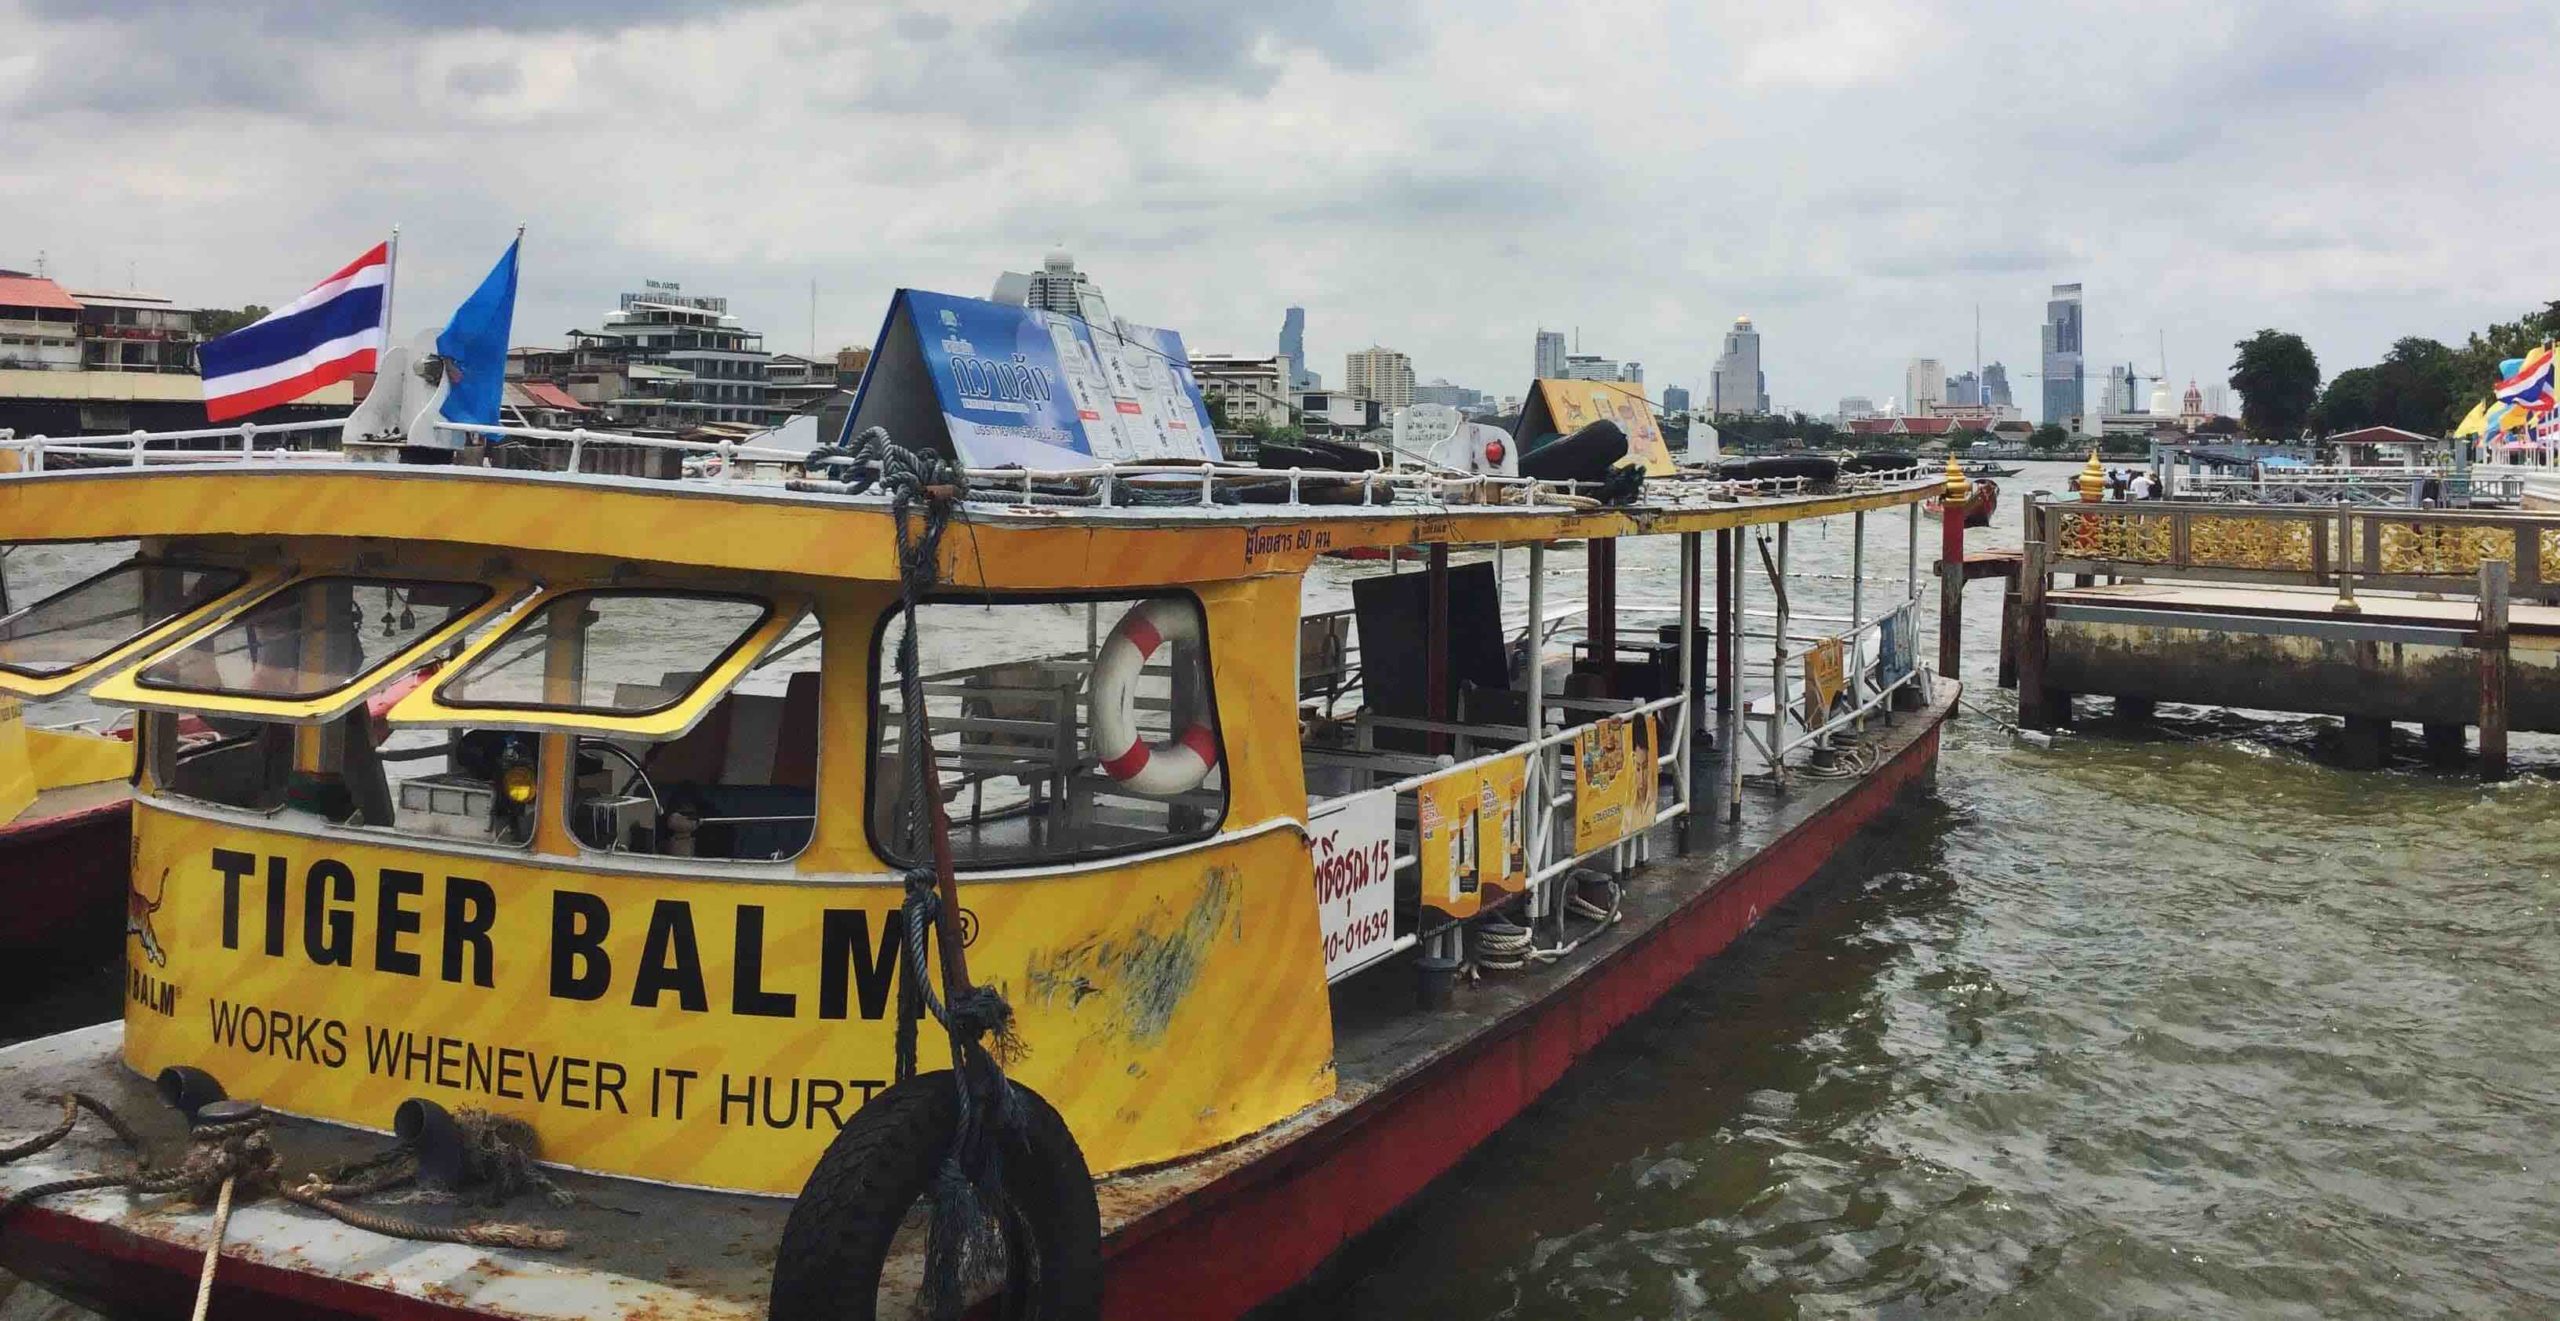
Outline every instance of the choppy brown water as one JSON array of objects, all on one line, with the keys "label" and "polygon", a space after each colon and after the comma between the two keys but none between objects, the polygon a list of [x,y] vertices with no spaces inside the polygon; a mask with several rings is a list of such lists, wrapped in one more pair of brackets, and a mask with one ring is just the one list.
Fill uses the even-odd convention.
[{"label": "choppy brown water", "polygon": [[[2335,769],[2322,723],[2169,709],[2156,730],[2097,722],[2041,751],[1970,713],[1949,729],[1938,785],[1880,831],[1872,854],[1834,866],[1776,919],[1608,1042],[1539,1103],[1286,1309],[1320,1317],[2551,1316],[2560,1308],[2560,777],[2560,754],[2547,739],[2521,746],[2527,777],[2495,789],[2407,764],[2379,774]],[[2015,704],[1992,686],[1997,589],[1980,583],[1969,598],[1968,694],[2005,719]],[[2000,519],[1975,544],[2016,545],[2019,489],[2059,490],[2069,466],[2039,464],[2007,481]],[[1797,536],[1798,565],[1845,564],[1844,536]],[[1870,532],[1900,560],[1900,518]]]},{"label": "choppy brown water", "polygon": [[[2321,722],[2166,709],[2152,728],[2093,722],[2047,751],[2014,743],[1994,721],[1970,714],[1950,728],[1938,782],[1755,934],[1612,1039],[1524,1116],[1282,1310],[1307,1318],[2000,1316],[2547,1316],[2560,1314],[2560,990],[2560,753],[2549,740],[2519,739],[2524,779],[2492,789],[2415,765],[2363,774],[2333,768]],[[113,1013],[112,976],[94,994],[13,992],[0,1011],[0,1040]],[[1972,699],[2005,719],[2013,704],[1991,685],[1996,588],[1975,587],[1966,676]],[[2059,488],[2069,465],[2031,465],[1977,544],[2015,545],[2017,492]],[[1844,522],[1793,537],[1799,570],[1844,571],[1849,542]],[[1636,603],[1670,604],[1667,553],[1629,554],[1623,592]],[[1875,519],[1869,552],[1896,576],[1907,537],[1899,515]],[[1350,568],[1326,565],[1311,584],[1310,605],[1341,604]],[[1799,608],[1838,602],[1837,586],[1804,585]]]}]

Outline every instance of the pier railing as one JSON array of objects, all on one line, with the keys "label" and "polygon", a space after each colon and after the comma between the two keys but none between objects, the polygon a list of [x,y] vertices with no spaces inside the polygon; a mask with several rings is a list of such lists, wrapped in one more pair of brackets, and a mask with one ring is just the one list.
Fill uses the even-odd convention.
[{"label": "pier railing", "polygon": [[2430,476],[2436,477],[2439,508],[2519,505],[2525,480],[2519,472],[2481,465],[2465,473],[2398,467],[2335,467],[2265,470],[2253,475],[2171,472],[2171,499],[2183,501],[2334,506],[2341,503],[2370,508],[2408,508],[2413,502],[2413,491]]},{"label": "pier railing", "polygon": [[2515,595],[2530,600],[2560,601],[2560,517],[2533,513],[2135,502],[2110,503],[2029,502],[2025,507],[2029,573],[2333,587],[2340,585],[2467,595],[2475,591],[2480,564],[2494,560],[2508,564]]}]

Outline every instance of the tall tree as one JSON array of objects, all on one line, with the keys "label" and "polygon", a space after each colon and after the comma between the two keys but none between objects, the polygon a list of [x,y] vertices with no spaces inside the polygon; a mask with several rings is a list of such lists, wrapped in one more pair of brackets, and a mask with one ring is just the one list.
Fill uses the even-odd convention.
[{"label": "tall tree", "polygon": [[2027,444],[2033,451],[2048,452],[2062,448],[2071,441],[2070,433],[2058,423],[2047,422],[2036,428],[2028,437]]},{"label": "tall tree", "polygon": [[2375,415],[2382,424],[2426,435],[2443,435],[2458,418],[2454,401],[2461,396],[2453,350],[2432,339],[2413,336],[2399,339],[2375,371]]},{"label": "tall tree", "polygon": [[2244,396],[2243,423],[2250,436],[2263,439],[2295,439],[2303,434],[2318,396],[2320,373],[2316,357],[2300,335],[2266,328],[2236,344],[2237,354],[2228,383]]},{"label": "tall tree", "polygon": [[2314,430],[2324,435],[2360,429],[2377,424],[2381,416],[2377,403],[2379,368],[2361,367],[2340,372],[2322,391],[2311,415],[2311,424]]},{"label": "tall tree", "polygon": [[263,305],[251,304],[235,310],[219,308],[205,309],[196,313],[197,332],[204,338],[213,338],[247,326],[267,316],[271,309]]}]

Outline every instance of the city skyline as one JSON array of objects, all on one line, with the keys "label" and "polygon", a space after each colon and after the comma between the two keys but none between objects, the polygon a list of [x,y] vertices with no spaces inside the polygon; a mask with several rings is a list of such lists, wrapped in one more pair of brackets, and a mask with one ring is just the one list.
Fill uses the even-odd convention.
[{"label": "city skyline", "polygon": [[[1401,346],[1424,372],[1504,395],[1527,384],[1520,348],[1540,326],[1565,328],[1663,378],[1707,382],[1726,327],[1747,311],[1765,337],[1773,406],[1820,412],[1842,395],[1885,393],[1918,352],[1965,365],[1979,303],[1984,356],[2034,371],[2046,287],[2083,281],[2092,301],[2085,362],[2133,362],[2208,384],[2226,378],[2234,342],[2269,324],[2305,335],[2328,372],[2376,360],[2405,333],[2450,339],[2543,301],[2476,257],[2508,241],[2502,216],[2440,202],[2474,194],[2502,148],[2441,52],[2492,48],[2509,33],[2499,6],[2438,6],[2416,42],[2392,14],[2345,5],[2283,15],[2181,4],[2124,11],[2166,35],[2159,61],[2090,61],[2078,24],[2012,24],[1995,12],[1913,5],[1778,15],[1637,8],[1612,22],[1618,97],[1584,98],[1543,17],[1525,8],[1458,15],[1392,5],[1307,14],[1218,10],[1174,23],[1149,3],[955,12],[552,2],[428,15],[372,6],[363,25],[252,21],[208,8],[0,0],[18,74],[1,86],[0,267],[35,265],[82,289],[136,285],[194,306],[276,305],[399,224],[401,332],[444,317],[526,223],[517,340],[552,339],[636,276],[721,288],[779,352],[870,345],[897,286],[982,295],[993,275],[1063,246],[1112,294],[1114,309],[1207,351],[1268,352],[1281,309],[1306,309],[1306,362],[1326,365],[1373,341]],[[615,206],[576,205],[560,187],[562,163],[643,84],[653,89],[657,164],[614,179]],[[1362,144],[1347,156],[1242,173],[1224,165],[1282,110],[1305,117],[1293,134]],[[2385,175],[2338,170],[2325,150],[2388,130],[2444,147]],[[1581,143],[1580,189],[1524,190],[1507,181],[1520,152],[1560,139]],[[1722,145],[1778,115],[1799,129],[1788,149],[1666,151],[1655,124],[1674,121]],[[1489,104],[1436,72],[1470,67],[1525,94]],[[2546,182],[2502,182],[2500,212],[2532,211]],[[1791,164],[1809,152],[1858,165],[1808,178]],[[2261,112],[2229,117],[2220,92],[2247,86]],[[1975,202],[1942,200],[1944,179],[1977,178]],[[799,144],[822,138],[847,144],[813,163]],[[2072,132],[2030,105],[2068,105]],[[824,83],[816,100],[768,90]]]}]

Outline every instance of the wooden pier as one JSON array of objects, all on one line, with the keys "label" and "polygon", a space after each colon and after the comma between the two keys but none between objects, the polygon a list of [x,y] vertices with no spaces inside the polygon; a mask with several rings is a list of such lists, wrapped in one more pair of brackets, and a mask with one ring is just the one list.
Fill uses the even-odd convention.
[{"label": "wooden pier", "polygon": [[2003,675],[2015,670],[2022,724],[2043,730],[2070,723],[2075,696],[2111,696],[2122,714],[2144,715],[2162,701],[2341,716],[2351,762],[2378,766],[2385,758],[2393,722],[2420,725],[2431,757],[2451,763],[2466,751],[2465,727],[2478,728],[2482,776],[2503,778],[2509,731],[2560,732],[2560,580],[2560,515],[2184,504],[2035,502],[2025,504],[2025,550],[2015,583],[2015,623],[2003,633]]}]

